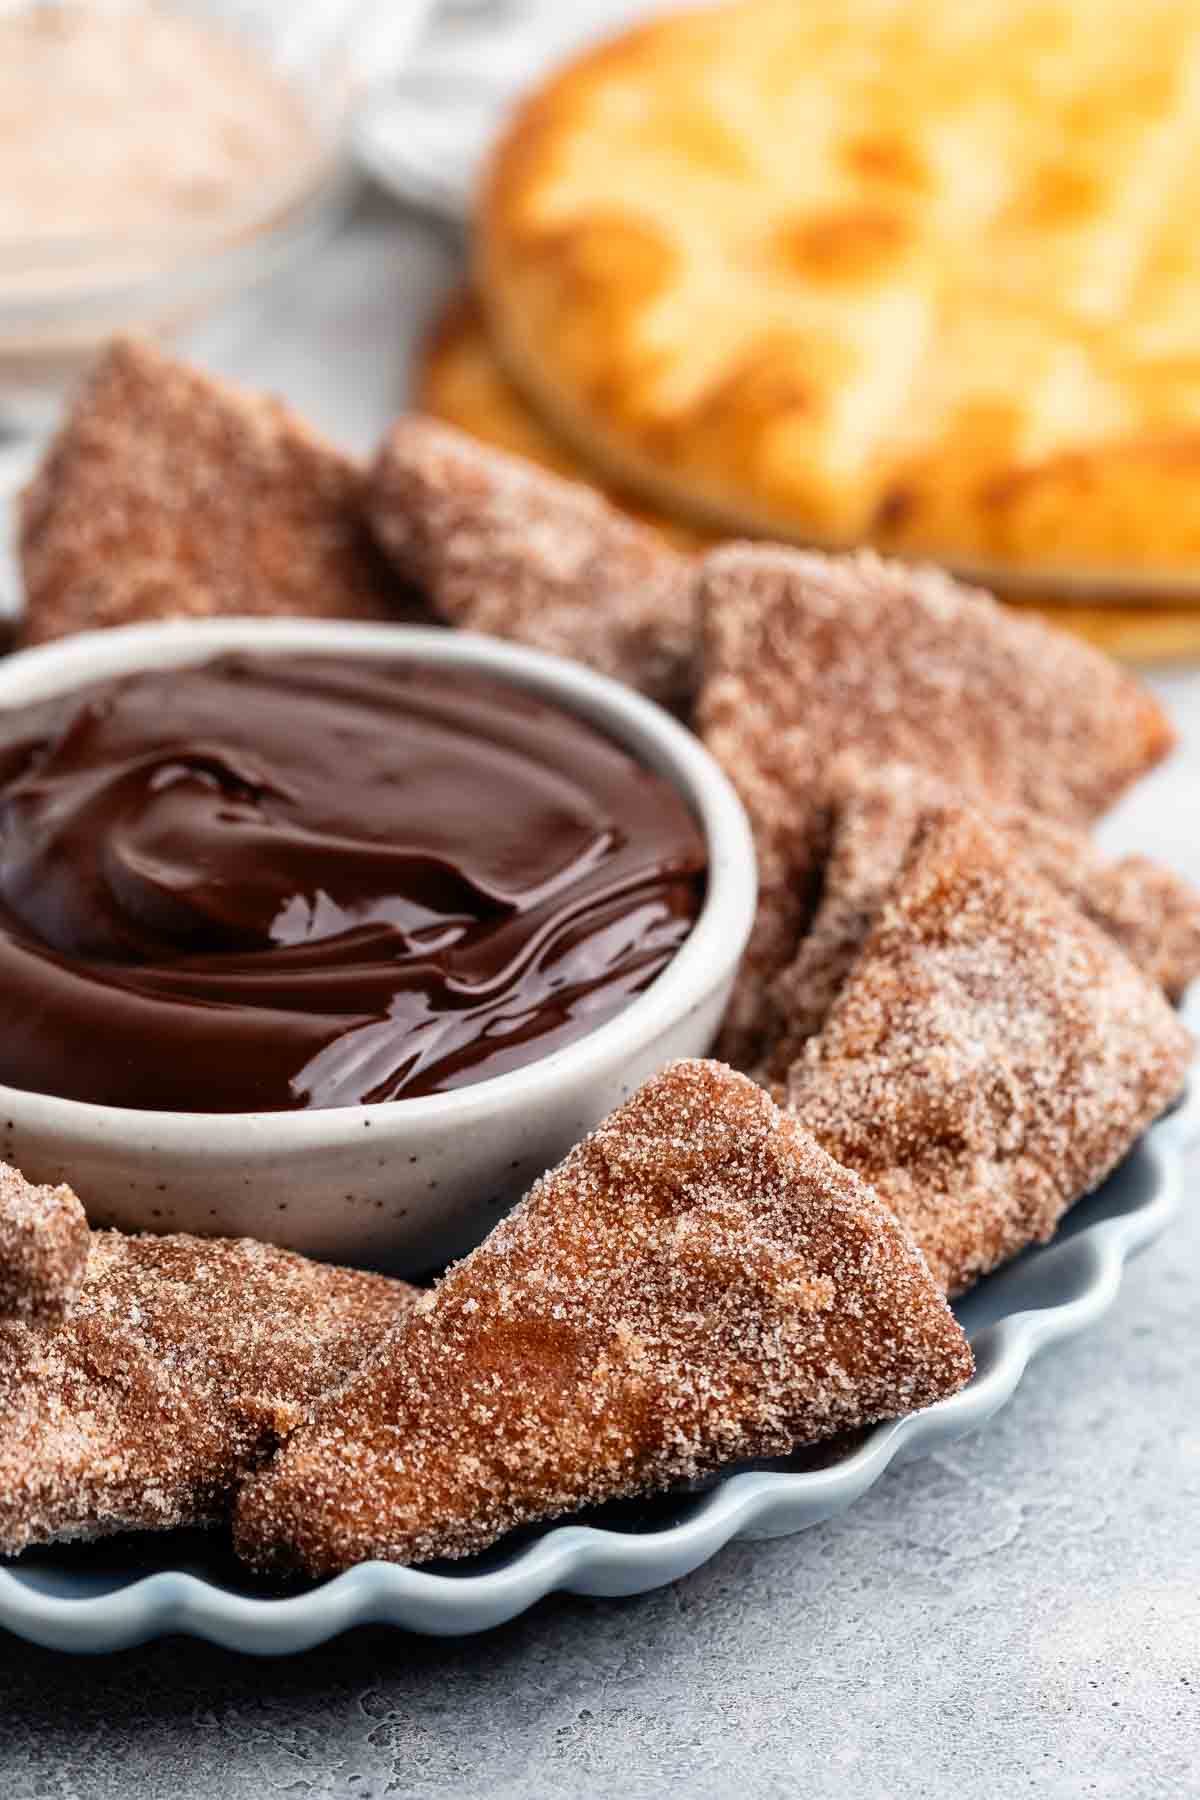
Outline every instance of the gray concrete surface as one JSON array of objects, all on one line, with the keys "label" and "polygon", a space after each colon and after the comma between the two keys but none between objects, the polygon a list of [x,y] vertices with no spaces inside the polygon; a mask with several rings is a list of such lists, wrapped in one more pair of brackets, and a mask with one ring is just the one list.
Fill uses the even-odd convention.
[{"label": "gray concrete surface", "polygon": [[[1200,1217],[1195,1208],[1130,1271],[1116,1308],[1099,1328],[1033,1368],[1012,1405],[985,1433],[928,1462],[891,1474],[849,1515],[793,1540],[733,1547],[674,1589],[622,1603],[552,1599],[504,1631],[454,1644],[366,1631],[297,1660],[259,1663],[177,1639],[96,1662],[75,1661],[0,1638],[0,1800],[418,1800],[441,1795],[527,1800],[766,1797],[1007,1800],[1026,1795],[1141,1800],[1200,1794]],[[200,346],[213,361],[288,394],[344,441],[365,448],[400,402],[410,341],[455,267],[449,242],[378,207],[367,209],[327,262]],[[1109,824],[1110,845],[1163,854],[1200,878],[1200,674],[1162,684],[1187,737],[1181,756]],[[1200,1158],[1192,1159],[1192,1190],[1200,1198]]]}]

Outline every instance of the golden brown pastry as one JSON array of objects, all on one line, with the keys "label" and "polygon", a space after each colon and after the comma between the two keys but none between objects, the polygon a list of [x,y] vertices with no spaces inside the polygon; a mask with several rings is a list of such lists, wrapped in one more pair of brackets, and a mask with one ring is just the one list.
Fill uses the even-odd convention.
[{"label": "golden brown pastry", "polygon": [[464,289],[452,294],[417,350],[411,385],[412,408],[454,426],[487,445],[519,456],[562,477],[597,487],[613,505],[661,533],[676,547],[686,552],[713,543],[712,534],[696,530],[617,487],[607,487],[579,456],[537,414],[503,371],[491,342],[483,309],[474,290]]},{"label": "golden brown pastry", "polygon": [[1194,225],[1200,194],[1200,14],[1175,0],[807,0],[744,0],[739,4],[670,14],[583,54],[525,100],[500,144],[481,197],[476,274],[496,350],[507,373],[551,425],[604,479],[704,528],[837,547],[858,543],[945,560],[990,581],[1101,569],[1174,581],[1200,576],[1200,268]]},{"label": "golden brown pastry", "polygon": [[[413,406],[499,449],[518,454],[565,477],[598,487],[612,503],[663,534],[673,546],[687,553],[713,546],[717,534],[699,529],[606,481],[536,413],[499,364],[478,299],[470,290],[454,293],[418,350],[412,388]],[[1053,578],[1041,598],[1016,595],[1029,610],[1042,613],[1049,622],[1127,662],[1148,664],[1194,657],[1200,649],[1200,607],[1167,597],[1163,604],[1119,602],[1098,597],[1095,604],[1082,604],[1078,595],[1090,591],[1086,581],[1070,601],[1052,594]],[[1176,527],[1188,517],[1186,506],[1178,502],[1171,510]]]}]

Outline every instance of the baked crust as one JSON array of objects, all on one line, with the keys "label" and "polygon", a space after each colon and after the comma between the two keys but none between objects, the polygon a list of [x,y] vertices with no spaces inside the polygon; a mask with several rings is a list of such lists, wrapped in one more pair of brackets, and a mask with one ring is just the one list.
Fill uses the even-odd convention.
[{"label": "baked crust", "polygon": [[[417,350],[413,378],[413,405],[496,448],[521,456],[568,479],[599,486],[610,502],[662,534],[672,545],[685,553],[713,547],[716,535],[687,524],[613,484],[604,484],[567,443],[553,432],[503,370],[492,344],[482,307],[473,291],[465,288],[452,296]],[[1022,605],[1043,610],[1050,621],[1125,661],[1148,663],[1195,655],[1200,648],[1200,610],[1177,599],[1165,604],[1122,605],[1108,599],[1092,606],[1046,594],[1039,600],[1035,594],[1021,594]],[[1171,516],[1181,526],[1187,518],[1187,497],[1181,494]],[[1069,540],[1060,517],[1057,528],[1059,539]]]},{"label": "baked crust", "polygon": [[596,486],[614,506],[662,534],[669,542],[685,552],[712,544],[712,534],[699,531],[647,504],[634,494],[597,480],[571,448],[537,415],[504,371],[493,349],[482,307],[474,290],[465,287],[452,295],[417,349],[411,383],[413,407],[462,431],[495,448],[523,458],[566,479]]},{"label": "baked crust", "polygon": [[476,272],[498,356],[541,415],[608,481],[706,529],[836,545],[863,542],[994,572],[1118,569],[1200,574],[1200,260],[1193,227],[1200,199],[1200,19],[1165,0],[948,7],[932,0],[881,7],[866,0],[743,0],[743,4],[668,16],[585,53],[521,106],[496,153],[480,197]]}]

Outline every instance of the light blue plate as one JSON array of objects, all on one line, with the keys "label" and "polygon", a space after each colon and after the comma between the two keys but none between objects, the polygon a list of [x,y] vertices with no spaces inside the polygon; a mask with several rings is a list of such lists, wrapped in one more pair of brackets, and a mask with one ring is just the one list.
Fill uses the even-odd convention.
[{"label": "light blue plate", "polygon": [[1053,1244],[1027,1253],[974,1291],[957,1309],[977,1355],[977,1373],[967,1389],[922,1413],[878,1427],[853,1444],[722,1477],[707,1490],[603,1510],[584,1523],[550,1526],[509,1540],[484,1556],[436,1571],[367,1564],[320,1586],[279,1598],[254,1585],[213,1537],[167,1536],[32,1553],[0,1568],[0,1625],[44,1646],[85,1653],[119,1650],[164,1633],[188,1633],[241,1651],[263,1654],[296,1653],[360,1624],[385,1623],[440,1636],[481,1631],[512,1618],[554,1589],[599,1596],[629,1595],[664,1585],[700,1566],[733,1537],[770,1537],[799,1531],[849,1506],[898,1458],[916,1457],[984,1424],[1013,1393],[1034,1353],[1076,1334],[1104,1314],[1119,1289],[1124,1262],[1158,1235],[1180,1203],[1183,1147],[1199,1109],[1195,1089],[1184,1107],[1157,1124],[1105,1186],[1073,1210]]},{"label": "light blue plate", "polygon": [[[1180,1202],[1183,1148],[1200,1116],[1200,1083],[1184,1106],[1158,1124],[1102,1189],[1075,1208],[1052,1244],[1028,1253],[978,1288],[957,1309],[974,1347],[978,1371],[968,1389],[924,1412],[877,1428],[853,1445],[723,1477],[705,1491],[606,1509],[591,1522],[552,1526],[511,1539],[484,1556],[434,1572],[369,1563],[319,1587],[276,1599],[254,1584],[213,1536],[175,1534],[34,1553],[0,1566],[0,1626],[47,1647],[94,1654],[121,1649],[165,1633],[184,1633],[259,1655],[299,1652],[360,1624],[387,1623],[430,1634],[451,1635],[481,1631],[512,1618],[555,1589],[606,1597],[632,1594],[670,1583],[704,1563],[732,1538],[783,1536],[819,1522],[855,1501],[898,1458],[917,1457],[983,1424],[1012,1396],[1033,1354],[1080,1331],[1104,1314],[1118,1291],[1124,1262],[1162,1232]],[[0,617],[16,610],[15,576],[10,557],[11,513],[3,503],[4,469],[0,465]]]}]

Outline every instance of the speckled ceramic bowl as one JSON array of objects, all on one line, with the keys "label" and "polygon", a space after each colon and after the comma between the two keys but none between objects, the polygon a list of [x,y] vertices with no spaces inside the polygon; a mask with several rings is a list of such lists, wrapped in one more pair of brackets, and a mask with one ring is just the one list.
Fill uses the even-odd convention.
[{"label": "speckled ceramic bowl", "polygon": [[97,1106],[0,1086],[0,1154],[35,1181],[71,1180],[96,1224],[259,1237],[323,1257],[408,1271],[426,1270],[469,1248],[536,1177],[639,1083],[673,1057],[705,1053],[713,1040],[753,917],[757,881],[748,824],[730,785],[698,740],[662,710],[629,689],[573,663],[470,634],[387,625],[237,620],[154,625],[81,635],[0,662],[0,708],[19,705],[141,668],[188,665],[232,649],[375,656],[491,675],[553,700],[604,730],[681,790],[704,829],[710,858],[707,894],[694,929],[662,975],[623,1012],[576,1042],[526,1067],[450,1093],[373,1105],[283,1113],[169,1113]]}]

